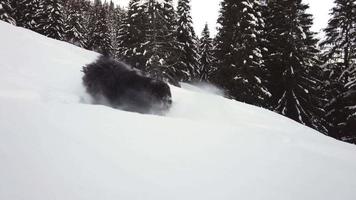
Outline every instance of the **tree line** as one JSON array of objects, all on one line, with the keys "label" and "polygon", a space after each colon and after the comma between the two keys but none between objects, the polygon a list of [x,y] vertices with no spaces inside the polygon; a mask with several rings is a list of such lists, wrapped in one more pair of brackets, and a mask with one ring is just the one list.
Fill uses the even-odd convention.
[{"label": "tree line", "polygon": [[110,2],[79,0],[2,0],[0,4],[0,19],[13,24],[30,29],[52,38],[69,42],[78,46],[124,61],[148,74],[152,77],[165,80],[175,85],[184,82],[204,81],[212,83],[223,89],[228,97],[275,111],[305,125],[315,129],[325,134],[347,142],[356,143],[356,0],[335,0],[328,25],[324,30],[325,37],[320,42],[311,28],[313,24],[313,16],[308,13],[309,6],[300,0],[223,0],[220,5],[220,15],[217,22],[219,26],[216,37],[211,38],[207,24],[199,38],[195,33],[190,12],[190,0],[179,0],[176,8],[171,0],[131,0],[126,10]]}]

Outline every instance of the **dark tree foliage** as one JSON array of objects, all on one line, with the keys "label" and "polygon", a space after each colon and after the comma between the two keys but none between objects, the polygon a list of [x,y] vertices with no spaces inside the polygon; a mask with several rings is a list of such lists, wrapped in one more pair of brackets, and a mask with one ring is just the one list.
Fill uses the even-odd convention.
[{"label": "dark tree foliage", "polygon": [[115,59],[119,59],[118,51],[119,49],[119,39],[118,41],[120,27],[121,23],[122,23],[125,12],[121,7],[116,7],[112,1],[111,0],[108,9],[108,17],[107,21],[110,34],[110,38],[112,43],[113,52],[111,53],[114,55],[112,55]]},{"label": "dark tree foliage", "polygon": [[262,32],[263,21],[261,19],[261,14],[258,10],[260,5],[255,1],[248,0],[242,1],[224,0],[221,4],[220,16],[218,20],[220,27],[217,37],[216,56],[218,61],[216,65],[217,70],[214,77],[214,81],[221,87],[227,91],[235,99],[252,104],[261,106],[265,104],[270,96],[266,86],[266,79],[264,76],[266,69],[262,57],[261,45],[259,39]]},{"label": "dark tree foliage", "polygon": [[175,66],[177,58],[177,44],[174,33],[175,27],[175,15],[172,0],[166,0],[159,2],[155,0],[139,1],[131,0],[127,14],[123,20],[119,30],[119,35],[118,39],[119,43],[119,54],[122,59],[148,74],[152,77],[159,79],[163,79],[177,85],[175,77]]},{"label": "dark tree foliage", "polygon": [[14,1],[11,1],[12,8],[14,9],[13,17],[16,22],[16,25],[22,27],[36,31],[39,23],[39,19],[38,15],[41,11],[41,0],[18,0]]},{"label": "dark tree foliage", "polygon": [[213,49],[213,41],[211,37],[210,38],[210,33],[207,23],[202,31],[202,35],[199,42],[199,61],[200,65],[199,70],[199,76],[201,81],[205,81],[205,82],[209,81],[212,73],[213,73],[214,69],[213,64],[214,60]]},{"label": "dark tree foliage", "polygon": [[266,64],[271,74],[269,87],[273,96],[272,101],[273,109],[282,114],[303,124],[324,132],[326,131],[322,118],[324,111],[321,106],[322,98],[320,91],[321,82],[317,73],[319,72],[317,58],[318,51],[316,47],[317,40],[314,38],[314,34],[310,29],[312,25],[312,15],[305,13],[309,6],[302,3],[301,0],[268,0],[268,10],[266,17],[266,28],[269,32],[266,37],[267,41],[268,53],[266,57]]},{"label": "dark tree foliage", "polygon": [[41,2],[41,8],[39,13],[37,13],[38,19],[39,22],[37,27],[36,28],[37,32],[38,32],[46,36],[59,40],[64,40],[65,36],[64,35],[64,21],[63,12],[62,7],[63,9],[62,1],[60,0],[48,0]]},{"label": "dark tree foliage", "polygon": [[84,48],[88,49],[87,46],[88,46],[88,42],[90,39],[91,28],[93,27],[93,19],[92,21],[93,15],[93,11],[94,11],[93,7],[94,5],[90,2],[92,1],[84,0],[78,0],[78,2],[81,8],[81,15],[83,15],[83,23],[82,25],[85,31],[84,32],[84,39],[83,44],[84,42]]},{"label": "dark tree foliage", "polygon": [[89,35],[86,47],[91,50],[98,52],[106,56],[112,55],[113,49],[111,45],[111,40],[109,28],[107,22],[108,11],[105,6],[106,5],[102,5],[101,0],[96,0],[91,14],[91,18],[89,24]]},{"label": "dark tree foliage", "polygon": [[190,12],[191,8],[190,7],[190,0],[178,0],[177,15],[177,27],[176,34],[177,34],[176,38],[178,42],[178,57],[177,61],[178,61],[175,65],[176,71],[175,78],[179,81],[189,81],[193,80],[197,78],[198,70],[199,66],[198,55],[197,39],[194,31],[193,26],[192,20]]},{"label": "dark tree foliage", "polygon": [[67,0],[64,5],[65,5],[65,40],[71,43],[80,47],[84,47],[86,43],[85,37],[85,33],[86,31],[84,26],[85,22],[83,10],[82,6],[80,1],[76,0]]},{"label": "dark tree foliage", "polygon": [[146,18],[147,20],[145,26],[146,33],[145,42],[142,46],[144,52],[144,56],[146,61],[145,66],[145,71],[149,73],[153,77],[157,79],[164,79],[173,83],[175,82],[173,78],[175,74],[174,64],[176,63],[176,48],[177,44],[175,40],[174,34],[175,22],[175,15],[172,0],[165,0],[162,2],[158,2],[154,0],[149,0],[144,4],[145,8]]},{"label": "dark tree foliage", "polygon": [[119,31],[118,39],[119,43],[118,42],[119,49],[118,47],[119,58],[137,68],[143,70],[143,66],[145,66],[144,51],[143,53],[142,47],[145,42],[145,38],[146,34],[144,27],[145,27],[146,19],[144,13],[144,7],[140,4],[140,0],[130,0],[128,10],[122,21]]},{"label": "dark tree foliage", "polygon": [[328,82],[327,86],[328,90],[328,98],[329,102],[326,106],[327,114],[326,116],[329,123],[329,134],[335,138],[350,142],[356,143],[356,0],[335,0],[335,5],[331,12],[332,17],[331,18],[326,29],[324,29],[326,36],[325,40],[321,42],[321,47],[323,47],[323,58],[325,62],[325,72]]},{"label": "dark tree foliage", "polygon": [[14,10],[11,5],[10,0],[1,0],[0,3],[0,20],[7,22],[11,24],[16,24],[16,22],[13,17],[14,13]]}]

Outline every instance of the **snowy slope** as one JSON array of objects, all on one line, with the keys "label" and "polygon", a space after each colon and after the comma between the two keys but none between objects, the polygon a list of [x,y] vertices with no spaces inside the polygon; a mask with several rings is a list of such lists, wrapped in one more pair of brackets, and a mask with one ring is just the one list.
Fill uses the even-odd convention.
[{"label": "snowy slope", "polygon": [[65,43],[46,38],[30,31],[0,22],[0,200],[46,200],[50,199],[69,200],[119,200],[165,200],[169,199],[190,200],[228,199],[267,200],[317,200],[356,200],[356,147],[330,138],[288,119],[266,110],[223,98],[196,87],[185,85],[185,89],[172,87],[174,106],[166,117],[150,115],[144,115],[116,110],[105,106],[88,104],[89,100],[81,84],[81,67],[92,61],[99,55]]}]

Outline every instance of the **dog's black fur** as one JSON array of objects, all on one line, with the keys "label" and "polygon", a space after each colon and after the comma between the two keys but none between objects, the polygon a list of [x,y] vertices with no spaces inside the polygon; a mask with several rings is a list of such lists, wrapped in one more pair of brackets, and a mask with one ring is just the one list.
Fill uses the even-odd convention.
[{"label": "dog's black fur", "polygon": [[171,99],[171,92],[169,86],[162,81],[152,79],[143,75],[137,70],[132,69],[132,68],[124,63],[116,61],[110,58],[102,56],[93,63],[86,65],[83,69],[84,74],[83,83],[87,91],[93,98],[96,103],[102,103],[104,98],[112,107],[130,111],[144,113],[161,112],[169,109],[172,102]]}]

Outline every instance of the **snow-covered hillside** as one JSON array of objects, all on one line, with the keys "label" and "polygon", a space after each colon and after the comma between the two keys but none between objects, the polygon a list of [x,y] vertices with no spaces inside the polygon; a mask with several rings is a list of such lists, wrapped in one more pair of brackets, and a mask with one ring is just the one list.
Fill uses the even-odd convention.
[{"label": "snow-covered hillside", "polygon": [[46,200],[50,199],[69,200],[118,200],[165,200],[169,199],[190,200],[228,199],[261,200],[329,200],[356,200],[356,146],[337,141],[288,119],[269,111],[220,97],[193,86],[185,85],[185,89],[172,87],[174,105],[167,116],[144,115],[116,110],[105,106],[88,104],[89,100],[81,83],[82,66],[96,59],[97,54],[65,43],[49,39],[30,31],[0,22],[0,200]]}]

